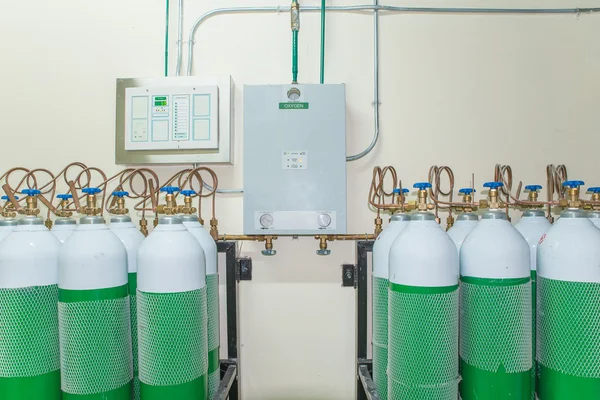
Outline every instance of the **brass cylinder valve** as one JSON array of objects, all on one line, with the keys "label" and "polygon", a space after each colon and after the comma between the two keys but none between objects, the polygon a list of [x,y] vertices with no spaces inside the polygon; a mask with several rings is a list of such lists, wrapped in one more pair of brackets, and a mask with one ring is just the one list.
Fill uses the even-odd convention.
[{"label": "brass cylinder valve", "polygon": [[166,193],[165,200],[166,204],[157,206],[156,211],[158,214],[173,215],[177,213],[178,211],[174,193],[180,190],[178,187],[171,186],[167,186],[160,189],[160,191]]},{"label": "brass cylinder valve", "polygon": [[499,209],[504,207],[505,205],[499,198],[499,188],[505,185],[501,182],[486,182],[483,186],[489,189],[488,196],[488,200],[483,200],[485,199],[480,200],[479,204],[480,208]]},{"label": "brass cylinder valve", "polygon": [[192,196],[196,195],[196,192],[193,190],[183,190],[180,192],[184,197],[184,205],[178,206],[178,212],[184,214],[189,215],[194,214],[197,210],[196,208],[192,206]]},{"label": "brass cylinder valve", "polygon": [[123,191],[115,191],[111,194],[115,197],[116,201],[114,205],[114,207],[109,208],[109,213],[116,215],[125,215],[129,213],[129,211],[125,206],[125,197],[129,195],[129,192]]},{"label": "brass cylinder valve", "polygon": [[402,212],[405,210],[405,195],[409,193],[409,189],[405,188],[401,189],[397,188],[393,190],[393,194],[397,196],[396,201],[398,205],[398,209],[393,209],[392,212],[393,213],[399,210]]},{"label": "brass cylinder valve", "polygon": [[472,212],[477,210],[477,206],[473,200],[473,196],[475,192],[475,188],[463,188],[458,191],[458,195],[462,195],[462,203],[466,204],[455,207],[455,210],[459,212]]},{"label": "brass cylinder valve", "polygon": [[565,181],[562,185],[566,188],[567,194],[567,198],[559,200],[559,206],[573,209],[577,209],[582,207],[582,203],[579,199],[580,186],[586,184],[582,181],[573,180],[569,181]]},{"label": "brass cylinder valve", "polygon": [[101,188],[85,188],[81,190],[86,196],[86,205],[79,208],[79,213],[89,216],[95,216],[100,214],[102,210],[100,207],[97,207],[97,195],[101,192]]},{"label": "brass cylinder valve", "polygon": [[590,200],[596,204],[592,204],[587,207],[588,209],[599,210],[600,210],[600,204],[596,203],[600,203],[600,187],[589,187],[587,191],[591,193],[591,198]]},{"label": "brass cylinder valve", "polygon": [[60,200],[59,207],[55,213],[57,217],[67,218],[71,217],[73,213],[71,211],[67,211],[68,203],[69,205],[69,200],[73,198],[74,197],[70,194],[58,194],[56,197]]},{"label": "brass cylinder valve", "polygon": [[[540,185],[526,185],[525,187],[525,191],[528,192],[528,201],[531,202],[537,203],[538,201],[539,192],[542,188],[542,186]],[[540,208],[544,206],[541,204],[529,204],[525,207],[532,208]]]},{"label": "brass cylinder valve", "polygon": [[[0,198],[5,201],[5,205],[2,209],[1,215],[5,218],[15,218],[17,214],[13,204],[12,203],[7,195],[4,195]],[[15,198],[17,201],[19,197],[15,196]]]},{"label": "brass cylinder valve", "polygon": [[18,213],[30,216],[37,216],[40,211],[37,206],[37,196],[41,194],[41,191],[37,189],[24,189],[21,193],[27,196],[26,201],[26,206],[20,209]]},{"label": "brass cylinder valve", "polygon": [[432,187],[431,183],[427,182],[418,182],[412,186],[417,189],[417,201],[409,202],[407,209],[412,210],[425,211],[434,209],[435,207],[434,205],[427,202],[428,194],[428,190]]}]

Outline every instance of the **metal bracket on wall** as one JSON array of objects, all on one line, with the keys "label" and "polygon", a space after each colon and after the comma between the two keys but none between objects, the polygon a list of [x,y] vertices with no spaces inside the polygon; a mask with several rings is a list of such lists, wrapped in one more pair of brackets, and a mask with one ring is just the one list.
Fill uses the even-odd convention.
[{"label": "metal bracket on wall", "polygon": [[238,258],[237,262],[238,266],[237,271],[237,275],[238,281],[247,281],[252,280],[252,259],[249,257]]},{"label": "metal bracket on wall", "polygon": [[342,287],[350,287],[357,288],[357,281],[356,266],[353,264],[342,264]]},{"label": "metal bracket on wall", "polygon": [[236,400],[239,398],[239,387],[238,382],[239,376],[238,351],[238,286],[238,264],[236,258],[236,242],[217,242],[217,246],[218,252],[226,254],[226,308],[227,344],[228,359],[220,359],[221,380],[219,389],[212,400],[225,400],[223,399]]},{"label": "metal bracket on wall", "polygon": [[373,241],[360,241],[356,243],[356,259],[357,319],[357,400],[379,400],[378,396],[371,379],[372,361],[367,358],[367,351],[370,344],[368,340],[368,259],[373,250]]}]

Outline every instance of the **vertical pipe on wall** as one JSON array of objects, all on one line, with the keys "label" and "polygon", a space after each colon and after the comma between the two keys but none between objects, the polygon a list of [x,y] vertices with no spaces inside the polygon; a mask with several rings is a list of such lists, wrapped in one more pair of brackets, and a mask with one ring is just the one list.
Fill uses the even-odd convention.
[{"label": "vertical pipe on wall", "polygon": [[290,11],[291,13],[291,19],[292,41],[292,76],[293,74],[292,84],[297,84],[298,68],[298,33],[300,26],[299,4],[297,0],[293,0]]},{"label": "vertical pipe on wall", "polygon": [[180,76],[181,64],[182,60],[183,42],[183,4],[183,0],[178,0],[178,27],[177,50],[177,57],[176,72],[176,76]]},{"label": "vertical pipe on wall", "polygon": [[320,59],[320,84],[324,84],[325,62],[325,27],[326,19],[325,21],[326,5],[326,0],[322,0],[321,5],[321,36]]},{"label": "vertical pipe on wall", "polygon": [[165,52],[164,69],[164,73],[165,77],[168,76],[168,60],[169,38],[169,15],[170,7],[169,0],[166,0],[166,14],[165,35]]},{"label": "vertical pipe on wall", "polygon": [[292,82],[293,84],[297,84],[298,68],[298,31],[293,31],[292,40],[292,48],[293,46],[292,55],[292,73],[293,77]]}]

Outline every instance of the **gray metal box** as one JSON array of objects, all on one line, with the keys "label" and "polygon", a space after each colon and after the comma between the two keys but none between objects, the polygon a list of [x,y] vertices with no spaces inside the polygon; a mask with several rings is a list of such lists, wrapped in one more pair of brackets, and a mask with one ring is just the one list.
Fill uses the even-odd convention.
[{"label": "gray metal box", "polygon": [[345,127],[345,85],[292,85],[244,86],[244,234],[346,234],[346,150]]}]

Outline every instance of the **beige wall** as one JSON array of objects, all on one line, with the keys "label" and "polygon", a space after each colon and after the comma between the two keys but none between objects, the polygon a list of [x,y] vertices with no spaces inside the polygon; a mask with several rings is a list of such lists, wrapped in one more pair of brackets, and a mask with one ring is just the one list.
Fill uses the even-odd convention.
[{"label": "beige wall", "polygon": [[[495,162],[511,164],[517,180],[545,184],[545,164],[567,163],[571,177],[585,180],[588,185],[600,185],[595,154],[600,144],[597,127],[600,92],[600,16],[385,15],[381,16],[381,140],[373,154],[348,166],[348,228],[353,233],[371,231],[373,215],[365,206],[372,166],[394,164],[406,185],[426,178],[430,164],[453,166],[457,188],[469,185],[470,173],[475,172],[478,189],[483,181],[491,179]],[[2,149],[0,167],[2,171],[18,164],[58,170],[69,161],[77,160],[114,172],[120,168],[114,165],[114,118],[115,80],[119,77],[160,76],[164,73],[164,0],[107,0],[100,2],[36,0],[5,2],[0,13],[0,105]],[[354,261],[353,245],[333,242],[331,257],[317,258],[314,239],[295,240],[283,239],[276,241],[277,257],[264,258],[257,244],[244,243],[241,253],[254,258],[254,280],[240,285],[242,384],[244,399],[349,399],[354,396],[355,322],[355,293],[340,286],[340,264]],[[242,85],[285,82],[291,80],[289,14],[218,16],[206,22],[196,34],[194,74],[231,74],[236,84],[235,165],[216,167],[223,189],[242,186]],[[372,19],[369,13],[330,14],[328,18],[326,82],[347,84],[348,154],[360,151],[372,140]],[[313,83],[318,81],[319,14],[303,14],[300,38],[300,81]],[[269,0],[187,0],[185,5],[184,40],[195,17],[215,7],[276,4]],[[242,228],[240,195],[221,196],[217,209],[221,233],[240,233]],[[412,3],[421,6],[500,6],[496,1],[453,1],[431,0]],[[545,7],[600,6],[598,0],[546,0]],[[176,6],[172,6],[169,67],[174,73],[176,42]],[[505,0],[501,6],[539,6],[540,1]],[[328,5],[363,4],[361,0],[328,1]],[[174,168],[158,168],[164,177]],[[395,1],[386,4],[412,5]],[[314,0],[302,4],[319,4]]]}]

